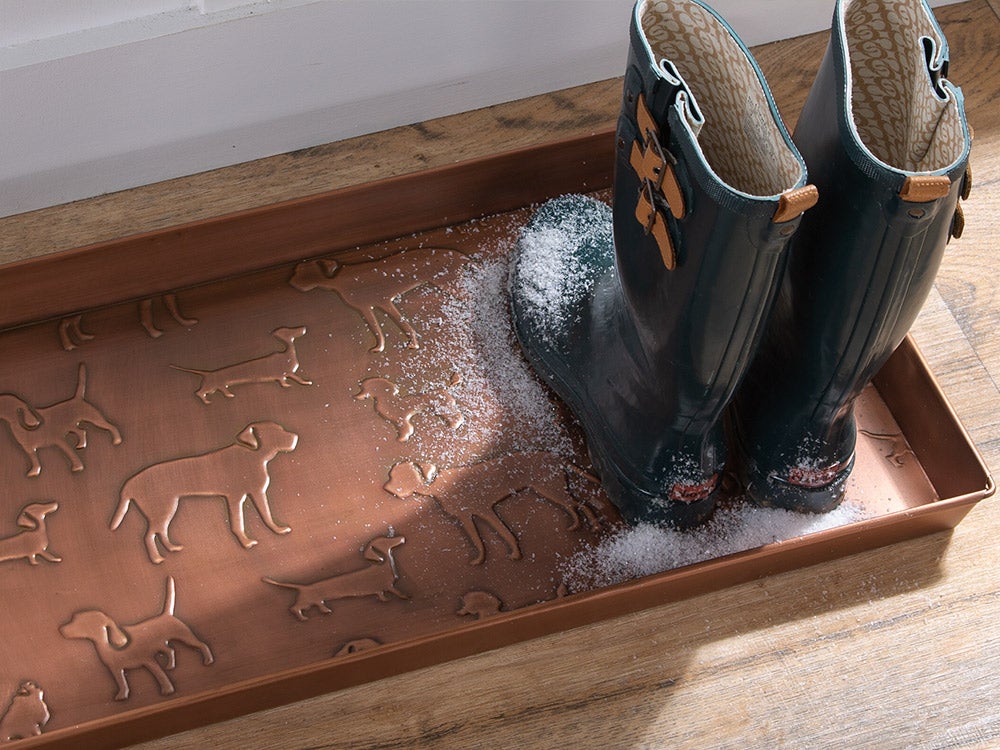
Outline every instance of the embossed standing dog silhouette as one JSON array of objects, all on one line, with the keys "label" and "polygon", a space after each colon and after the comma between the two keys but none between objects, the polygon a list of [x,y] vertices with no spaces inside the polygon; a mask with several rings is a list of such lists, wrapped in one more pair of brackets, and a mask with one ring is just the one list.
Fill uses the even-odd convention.
[{"label": "embossed standing dog silhouette", "polygon": [[41,424],[41,419],[32,407],[19,397],[13,394],[0,394],[0,419],[10,424],[15,423],[25,430],[33,430]]},{"label": "embossed standing dog silhouette", "polygon": [[[31,427],[31,420],[25,420],[23,410],[18,409],[18,418],[11,420],[5,410],[0,409],[0,418],[6,421],[14,438],[29,460],[30,466],[26,476],[35,477],[41,473],[41,465],[37,450],[47,447],[56,447],[62,451],[74,472],[82,471],[84,466],[76,451],[87,446],[87,433],[84,425],[88,424],[106,431],[111,435],[113,444],[118,446],[123,440],[118,428],[105,417],[97,407],[86,399],[87,373],[85,365],[81,363],[78,369],[78,378],[76,390],[73,396],[67,400],[31,410],[37,424]],[[71,435],[75,438],[75,445],[71,445],[66,439]],[[13,394],[3,394],[18,400]]]},{"label": "embossed standing dog silhouette", "polygon": [[158,549],[157,542],[168,552],[180,551],[182,547],[169,538],[169,525],[177,511],[182,498],[207,497],[222,497],[227,504],[231,531],[245,549],[258,543],[246,534],[244,513],[246,500],[250,500],[268,529],[277,534],[285,534],[291,531],[290,527],[277,523],[272,516],[266,492],[270,482],[268,465],[278,454],[293,451],[297,444],[298,435],[273,422],[257,422],[249,425],[239,433],[234,443],[208,453],[165,461],[141,470],[125,482],[120,493],[120,501],[110,524],[112,531],[119,527],[132,503],[142,513],[147,525],[144,540],[148,556],[153,563],[160,563],[165,559]]},{"label": "embossed standing dog silhouette", "polygon": [[42,733],[42,729],[50,719],[50,711],[44,699],[43,690],[33,681],[23,681],[15,692],[7,709],[0,720],[0,743],[37,736]]},{"label": "embossed standing dog silhouette", "polygon": [[445,513],[458,520],[478,554],[470,563],[482,564],[486,556],[484,541],[475,523],[477,517],[495,531],[507,545],[509,559],[520,560],[522,553],[515,535],[496,512],[495,506],[502,501],[524,491],[528,490],[562,508],[571,518],[570,530],[579,528],[581,513],[593,529],[597,527],[598,519],[590,507],[573,496],[568,487],[568,472],[574,472],[596,486],[599,480],[569,463],[557,454],[546,451],[524,451],[470,465],[441,469],[432,464],[403,461],[393,466],[384,489],[402,500],[416,496],[433,498]]},{"label": "embossed standing dog silhouette", "polygon": [[341,263],[333,259],[324,259],[302,262],[297,265],[289,282],[296,289],[305,292],[320,288],[337,293],[345,304],[360,314],[377,341],[371,352],[382,352],[385,346],[385,334],[375,314],[376,309],[386,314],[408,338],[408,348],[419,348],[417,333],[396,305],[399,299],[409,291],[426,284],[445,289],[456,282],[460,271],[469,261],[468,257],[458,251],[439,248],[418,248],[402,251],[378,260],[356,263]]},{"label": "embossed standing dog silhouette", "polygon": [[235,385],[254,384],[274,382],[284,388],[289,388],[293,382],[303,385],[312,385],[312,381],[305,378],[300,371],[300,366],[294,344],[296,339],[305,335],[306,327],[280,327],[270,333],[284,345],[283,349],[264,356],[244,361],[214,370],[202,370],[170,364],[173,369],[201,376],[202,380],[195,394],[202,401],[207,404],[209,394],[220,392],[225,398],[233,398],[234,394],[229,389]]},{"label": "embossed standing dog silhouette", "polygon": [[67,639],[83,639],[91,641],[99,657],[113,677],[118,688],[115,700],[126,700],[130,693],[126,670],[145,668],[157,681],[162,695],[172,694],[176,689],[158,660],[158,656],[165,658],[165,668],[172,670],[176,665],[176,654],[173,644],[180,643],[200,652],[204,666],[213,663],[214,659],[210,647],[193,632],[190,626],[175,616],[176,590],[174,579],[168,576],[163,608],[159,614],[135,624],[121,626],[101,610],[86,610],[75,613],[70,621],[60,626],[59,631]]},{"label": "embossed standing dog silhouette", "polygon": [[23,530],[15,535],[0,539],[0,562],[26,558],[32,566],[38,564],[38,557],[54,563],[61,562],[62,558],[51,552],[48,548],[49,543],[45,521],[46,516],[56,511],[59,506],[55,501],[46,503],[32,503],[25,506],[17,517],[17,525]]},{"label": "embossed standing dog silhouette", "polygon": [[[398,442],[406,442],[414,433],[413,419],[420,414],[428,413],[440,418],[454,430],[463,424],[464,419],[452,394],[445,388],[401,395],[398,386],[387,378],[373,377],[362,381],[360,391],[353,397],[357,400],[371,399],[378,415],[395,426]],[[461,381],[456,372],[447,385],[454,386]]]},{"label": "embossed standing dog silhouette", "polygon": [[392,551],[406,541],[401,537],[379,537],[369,541],[364,550],[364,557],[369,563],[365,567],[307,584],[281,582],[267,577],[261,579],[266,583],[296,591],[296,600],[289,609],[300,622],[306,620],[305,611],[314,606],[323,614],[332,614],[332,610],[326,605],[327,600],[376,596],[381,603],[389,601],[389,593],[404,601],[410,597],[395,587],[399,577]]},{"label": "embossed standing dog silhouette", "polygon": [[[59,335],[61,344],[64,350],[71,351],[83,344],[94,339],[96,335],[83,331],[82,314],[77,314],[63,319],[59,322]],[[151,338],[158,338],[163,335],[163,331],[156,326],[153,307],[154,298],[147,298],[140,301],[139,306],[139,321],[144,329]],[[161,298],[164,306],[174,321],[183,326],[189,327],[198,323],[198,319],[186,317],[180,311],[175,293],[166,293]]]}]

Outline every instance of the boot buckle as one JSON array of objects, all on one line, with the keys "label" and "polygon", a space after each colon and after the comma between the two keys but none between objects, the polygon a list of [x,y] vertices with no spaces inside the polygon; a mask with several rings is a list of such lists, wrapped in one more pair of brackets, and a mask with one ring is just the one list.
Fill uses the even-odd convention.
[{"label": "boot buckle", "polygon": [[674,217],[679,220],[685,216],[685,203],[682,191],[674,170],[677,160],[669,150],[664,148],[660,140],[659,129],[646,104],[644,95],[640,93],[636,103],[636,116],[640,134],[633,143],[630,155],[630,164],[641,180],[651,182],[656,192],[660,195]]},{"label": "boot buckle", "polygon": [[640,178],[653,184],[654,189],[660,190],[663,182],[665,172],[669,166],[667,159],[656,135],[649,132],[649,139],[645,141],[644,146],[640,146],[638,141],[633,142],[629,162]]},{"label": "boot buckle", "polygon": [[636,209],[636,218],[643,227],[645,234],[653,237],[659,249],[663,263],[668,270],[673,270],[676,265],[676,255],[665,216],[657,204],[652,181],[645,179],[639,193]]},{"label": "boot buckle", "polygon": [[677,159],[660,143],[659,128],[646,105],[644,96],[640,92],[636,102],[636,119],[641,133],[632,144],[629,161],[641,182],[636,208],[636,218],[643,227],[645,235],[654,237],[666,269],[671,270],[676,267],[676,254],[666,217],[661,207],[665,205],[675,219],[681,220],[685,214],[685,204],[682,192],[674,170]]}]

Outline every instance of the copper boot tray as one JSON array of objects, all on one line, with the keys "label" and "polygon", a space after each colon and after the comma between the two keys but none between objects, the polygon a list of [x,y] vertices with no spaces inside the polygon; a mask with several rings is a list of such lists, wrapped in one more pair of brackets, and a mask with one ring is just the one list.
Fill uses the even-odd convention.
[{"label": "copper boot tray", "polygon": [[565,192],[604,190],[610,181],[610,134],[601,134],[52,256],[0,269],[6,296],[0,307],[0,406],[3,497],[0,501],[0,729],[22,746],[90,747],[128,744],[839,556],[954,526],[974,503],[992,493],[993,482],[912,343],[907,340],[862,399],[858,463],[849,493],[865,520],[612,586],[591,589],[567,582],[566,561],[617,528],[617,517],[598,487],[577,428],[532,376],[515,348],[504,298],[508,254],[535,201]]}]

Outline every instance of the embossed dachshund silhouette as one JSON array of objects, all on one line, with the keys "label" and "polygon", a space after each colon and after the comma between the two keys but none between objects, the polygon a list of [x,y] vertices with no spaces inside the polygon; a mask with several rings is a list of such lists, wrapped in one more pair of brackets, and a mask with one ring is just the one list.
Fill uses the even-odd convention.
[{"label": "embossed dachshund silhouette", "polygon": [[292,529],[276,522],[272,516],[266,492],[270,482],[268,463],[281,453],[294,451],[298,436],[273,422],[250,423],[238,436],[235,443],[209,453],[179,458],[152,465],[138,472],[125,482],[120,493],[120,501],[109,527],[114,530],[120,526],[131,504],[135,505],[145,517],[147,526],[144,540],[149,558],[154,563],[161,563],[164,559],[157,546],[158,541],[168,553],[178,551],[183,547],[170,540],[168,527],[178,509],[181,498],[202,497],[222,497],[227,504],[231,531],[245,549],[258,543],[247,536],[245,529],[245,502],[250,499],[267,528],[277,534],[286,534]]},{"label": "embossed dachshund silhouette", "polygon": [[209,393],[220,392],[225,398],[231,398],[235,395],[229,389],[236,385],[276,382],[283,388],[291,387],[290,380],[302,385],[311,385],[312,381],[305,378],[299,371],[300,366],[294,344],[296,339],[305,335],[306,327],[289,328],[281,326],[270,333],[284,345],[283,349],[264,356],[234,364],[214,370],[202,370],[174,365],[169,366],[175,369],[201,376],[202,380],[195,394],[202,401],[207,404]]},{"label": "embossed dachshund silhouette", "polygon": [[100,659],[114,678],[118,688],[115,699],[120,701],[128,698],[130,693],[126,670],[145,668],[157,681],[162,695],[172,694],[175,688],[157,657],[164,656],[166,669],[175,669],[176,655],[173,644],[180,643],[200,652],[204,666],[211,664],[215,660],[208,644],[198,638],[187,624],[175,616],[176,592],[174,578],[167,577],[164,606],[159,614],[135,624],[120,626],[101,610],[86,610],[75,613],[70,621],[59,627],[59,631],[65,638],[91,640]]},{"label": "embossed dachshund silhouette", "polygon": [[332,259],[323,259],[298,263],[289,282],[296,289],[305,292],[318,288],[336,292],[346,304],[362,316],[376,340],[376,345],[369,351],[382,352],[385,346],[385,334],[374,312],[379,310],[386,314],[408,338],[408,348],[418,349],[417,333],[395,304],[406,293],[426,283],[443,289],[457,282],[460,270],[470,260],[463,254],[454,250],[438,248],[419,248],[402,251],[378,260],[356,263],[342,263]]},{"label": "embossed dachshund silhouette", "polygon": [[[61,320],[59,326],[59,335],[61,344],[64,350],[71,351],[86,342],[95,339],[94,335],[83,330],[82,323],[82,313]],[[154,298],[149,298],[139,301],[139,319],[141,324],[151,338],[158,338],[164,334],[155,324],[153,306]],[[197,319],[185,317],[180,311],[176,296],[173,292],[162,295],[162,302],[173,319],[182,326],[189,327],[198,323]]]},{"label": "embossed dachshund silhouette", "polygon": [[[413,418],[422,413],[428,413],[441,418],[450,427],[454,429],[462,425],[464,419],[453,396],[445,387],[431,391],[401,395],[399,388],[394,382],[382,377],[374,377],[362,380],[360,392],[353,397],[357,400],[371,399],[378,415],[395,426],[397,430],[397,438],[399,442],[405,442],[414,434]],[[460,378],[456,372],[447,385],[454,386],[460,383]]]},{"label": "embossed dachshund silhouette", "polygon": [[[37,453],[40,448],[57,447],[62,451],[70,463],[73,472],[83,471],[84,465],[75,451],[87,446],[87,433],[82,425],[89,424],[110,433],[114,446],[123,442],[119,429],[102,414],[99,409],[86,399],[87,375],[85,364],[81,363],[78,369],[78,380],[75,393],[70,399],[43,407],[37,407],[31,412],[39,423],[32,427],[29,420],[25,420],[23,412],[19,411],[17,419],[11,419],[5,410],[0,410],[0,418],[6,421],[13,436],[29,459],[30,465],[27,476],[32,477],[40,475],[41,466]],[[73,434],[76,445],[71,445],[66,438]]]},{"label": "embossed dachshund silhouette", "polygon": [[38,565],[38,556],[50,562],[61,562],[62,558],[48,550],[48,539],[45,521],[46,516],[56,511],[59,506],[55,501],[46,503],[34,503],[26,505],[18,515],[17,522],[22,531],[13,536],[0,539],[0,562],[25,558],[33,565]]},{"label": "embossed dachshund silhouette", "polygon": [[305,611],[314,606],[324,614],[332,614],[332,610],[326,605],[327,600],[373,596],[384,602],[389,601],[389,593],[403,600],[410,598],[395,587],[399,577],[392,551],[405,542],[405,537],[379,537],[370,541],[365,547],[364,556],[370,563],[363,568],[307,584],[288,583],[266,578],[261,579],[267,583],[296,591],[296,600],[289,609],[300,622],[306,620]]},{"label": "embossed dachshund silhouette", "polygon": [[35,683],[31,681],[24,681],[15,692],[7,709],[0,720],[0,743],[37,736],[42,733],[42,729],[50,718],[50,711],[44,699],[43,690]]},{"label": "embossed dachshund silhouette", "polygon": [[503,539],[509,549],[508,557],[513,560],[521,559],[522,555],[517,539],[511,530],[496,513],[495,505],[527,489],[564,509],[571,519],[570,530],[578,528],[581,512],[591,527],[596,528],[599,521],[589,506],[572,496],[568,487],[569,472],[574,472],[596,486],[599,481],[554,453],[546,451],[527,451],[510,454],[471,465],[440,469],[432,464],[403,461],[393,466],[383,489],[401,499],[419,496],[434,498],[443,511],[457,520],[478,552],[471,564],[484,563],[486,553],[483,539],[475,523],[476,518],[480,519]]}]

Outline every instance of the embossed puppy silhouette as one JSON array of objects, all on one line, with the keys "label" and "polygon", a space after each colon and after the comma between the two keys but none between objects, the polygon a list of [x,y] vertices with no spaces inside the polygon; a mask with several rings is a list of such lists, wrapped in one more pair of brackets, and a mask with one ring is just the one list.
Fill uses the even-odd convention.
[{"label": "embossed puppy silhouette", "polygon": [[[20,407],[16,407],[17,419],[11,419],[9,413],[0,410],[0,418],[6,421],[13,436],[29,459],[30,465],[27,476],[32,477],[40,475],[41,466],[37,453],[40,448],[55,447],[62,451],[70,463],[73,472],[83,471],[84,466],[75,450],[87,446],[87,434],[83,424],[89,424],[110,433],[114,445],[118,445],[123,441],[120,432],[93,404],[86,400],[87,374],[85,365],[81,363],[78,369],[77,389],[72,397],[64,401],[36,408],[30,412],[38,423],[31,427],[32,420],[26,416]],[[70,445],[66,438],[73,434],[76,445]],[[11,394],[4,394],[10,407],[10,398],[21,401]]]},{"label": "embossed puppy silhouette", "polygon": [[175,616],[176,592],[174,578],[167,577],[164,606],[158,615],[132,625],[120,626],[101,610],[86,610],[75,613],[70,621],[59,627],[59,631],[65,638],[91,640],[100,659],[112,675],[118,687],[115,700],[124,700],[129,697],[130,691],[126,675],[127,670],[145,668],[158,682],[162,696],[172,694],[176,689],[156,657],[164,656],[166,669],[175,669],[176,654],[172,644],[181,643],[200,652],[204,666],[211,664],[215,660],[208,645],[194,634],[188,625]]},{"label": "embossed puppy silhouette", "polygon": [[48,550],[48,539],[45,521],[46,516],[56,511],[59,506],[55,501],[46,503],[34,503],[26,505],[18,516],[17,523],[22,530],[16,535],[0,539],[0,562],[25,558],[33,565],[38,565],[38,556],[50,562],[61,562],[62,558]]},{"label": "embossed puppy silhouette", "polygon": [[0,742],[7,742],[18,739],[23,739],[40,735],[43,728],[50,718],[50,711],[44,699],[44,692],[35,682],[26,681],[21,683],[11,700],[10,704],[0,720]]},{"label": "embossed puppy silhouette", "polygon": [[457,281],[458,273],[469,260],[464,254],[454,250],[438,248],[417,248],[402,251],[378,260],[358,263],[341,263],[333,259],[323,259],[298,263],[289,282],[296,289],[305,292],[318,288],[336,292],[346,304],[362,316],[377,341],[371,352],[382,352],[385,346],[385,334],[374,312],[379,310],[386,314],[408,338],[408,348],[419,349],[416,332],[396,305],[402,295],[420,286],[428,284],[443,288]]},{"label": "embossed puppy silhouette", "polygon": [[233,398],[234,394],[229,389],[236,385],[275,382],[285,389],[291,387],[290,381],[303,385],[311,385],[312,381],[305,378],[299,371],[300,366],[294,344],[296,339],[305,335],[306,327],[289,328],[281,326],[270,333],[284,345],[283,349],[264,356],[244,361],[214,370],[202,370],[174,365],[169,366],[175,369],[201,376],[202,380],[195,395],[207,405],[209,393],[220,392],[225,398]]},{"label": "embossed puppy silhouette", "polygon": [[273,520],[266,492],[270,482],[268,463],[281,453],[294,451],[299,436],[272,422],[257,422],[249,425],[238,435],[235,443],[205,454],[179,458],[152,465],[140,471],[125,482],[120,493],[120,502],[110,524],[112,530],[119,528],[132,502],[145,517],[147,525],[144,539],[149,559],[160,564],[164,559],[157,546],[158,541],[168,553],[178,551],[183,547],[170,540],[168,527],[179,507],[180,499],[187,497],[222,497],[228,505],[230,529],[245,549],[258,543],[246,535],[244,511],[245,503],[249,498],[268,529],[277,534],[286,534],[292,529]]},{"label": "embossed puppy silhouette", "polygon": [[479,554],[469,563],[478,565],[484,562],[486,554],[483,538],[475,523],[476,518],[480,519],[503,539],[509,550],[508,557],[513,560],[521,559],[522,554],[516,537],[496,512],[495,507],[498,503],[525,490],[532,490],[539,496],[563,508],[572,520],[570,530],[578,528],[582,512],[591,528],[598,526],[598,519],[587,504],[579,501],[568,491],[568,472],[572,471],[595,485],[598,481],[553,452],[544,451],[527,451],[510,454],[471,465],[440,469],[432,464],[403,461],[393,466],[383,489],[401,499],[419,496],[433,498],[445,513],[457,519]]},{"label": "embossed puppy silhouette", "polygon": [[307,584],[288,583],[262,577],[264,582],[277,586],[295,590],[298,596],[289,611],[301,621],[307,620],[304,611],[314,606],[324,614],[332,614],[332,610],[326,605],[326,600],[374,596],[383,602],[389,601],[389,593],[403,600],[410,598],[395,587],[399,577],[392,551],[405,542],[405,537],[379,537],[370,541],[365,548],[363,557],[370,562],[366,567]]},{"label": "embossed puppy silhouette", "polygon": [[[397,430],[397,438],[399,442],[405,442],[414,434],[413,418],[422,413],[428,413],[439,417],[450,427],[454,429],[462,425],[464,419],[452,394],[445,387],[431,391],[401,395],[399,388],[394,382],[382,377],[372,377],[362,381],[360,391],[354,396],[355,400],[371,399],[378,415],[395,426]],[[447,385],[454,386],[461,381],[456,372]]]}]

